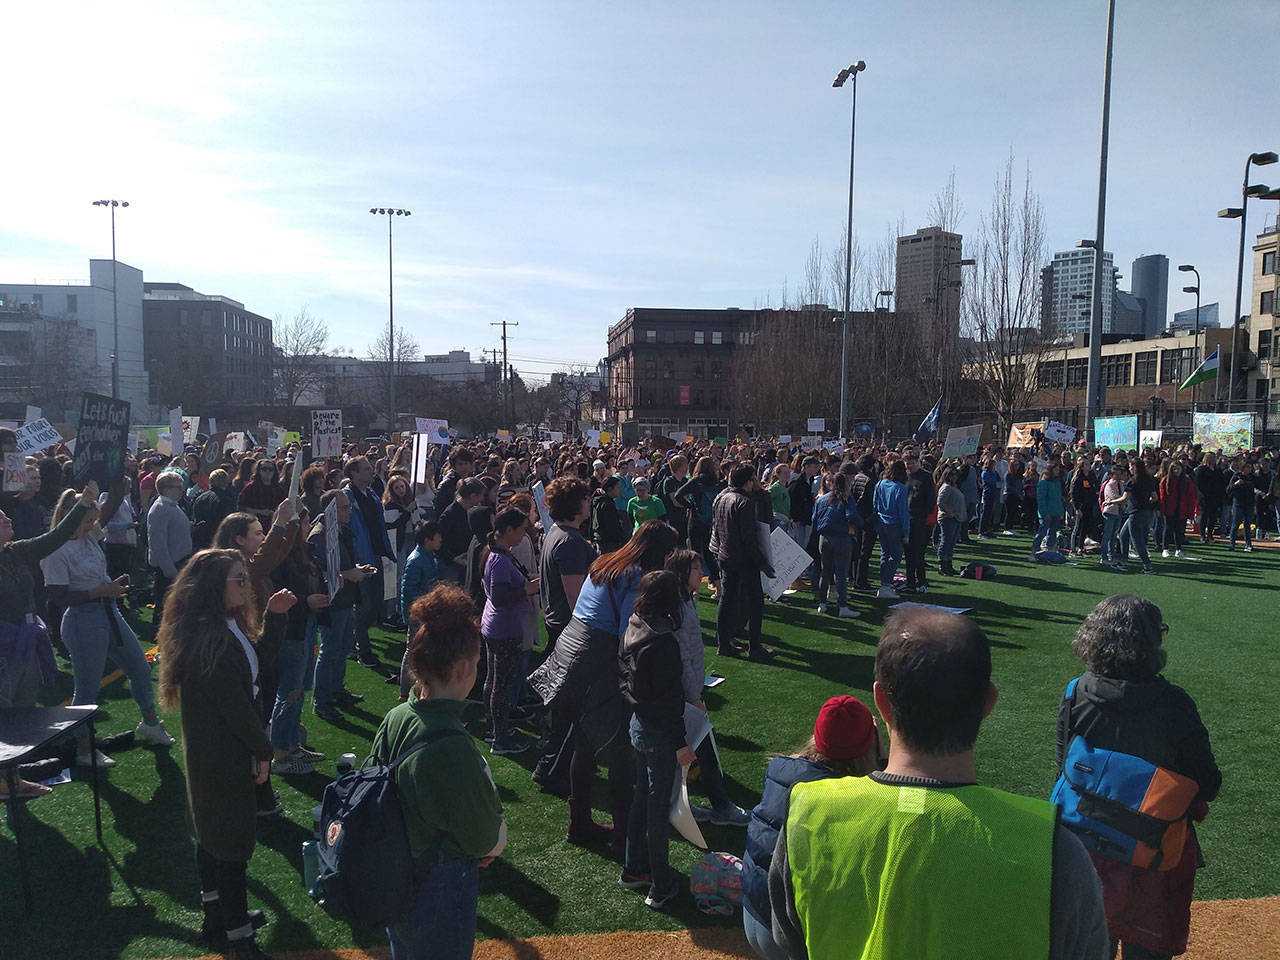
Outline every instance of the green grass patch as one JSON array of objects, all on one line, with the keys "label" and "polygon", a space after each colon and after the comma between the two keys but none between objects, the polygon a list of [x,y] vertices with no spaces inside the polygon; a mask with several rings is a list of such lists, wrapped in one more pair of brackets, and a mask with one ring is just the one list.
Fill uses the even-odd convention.
[{"label": "green grass patch", "polygon": [[[998,580],[982,582],[935,578],[925,602],[968,607],[994,643],[994,670],[1001,697],[978,743],[978,773],[982,782],[1020,793],[1046,797],[1052,785],[1055,712],[1064,684],[1081,669],[1067,647],[1082,617],[1105,595],[1138,592],[1160,605],[1169,629],[1167,677],[1188,689],[1199,705],[1225,778],[1223,789],[1200,833],[1207,865],[1197,876],[1198,899],[1280,894],[1280,830],[1275,783],[1280,754],[1276,715],[1280,552],[1228,553],[1224,546],[1189,546],[1200,561],[1155,561],[1160,575],[1115,574],[1086,559],[1077,566],[1047,567],[1027,563],[1028,537],[989,540],[964,552],[999,567]],[[14,841],[7,827],[0,833],[0,952],[7,958],[196,956],[208,952],[196,939],[200,917],[192,846],[186,829],[180,749],[162,751],[137,746],[115,754],[119,764],[101,779],[106,849],[94,842],[92,794],[83,778],[26,807],[26,840],[36,904],[31,919],[22,919]],[[808,737],[818,706],[831,695],[850,691],[869,703],[875,644],[887,602],[855,594],[856,621],[817,615],[806,594],[766,606],[765,640],[780,653],[773,666],[716,658],[708,647],[708,665],[728,681],[708,694],[730,792],[743,807],[756,803],[764,766],[773,752],[791,752]],[[699,914],[686,896],[666,915],[646,910],[642,897],[617,887],[618,865],[602,855],[565,844],[566,809],[562,800],[538,792],[527,776],[532,759],[490,758],[507,811],[511,842],[502,859],[482,875],[479,931],[482,938],[737,924]],[[379,633],[374,648],[384,660],[383,674],[350,663],[347,685],[367,699],[336,726],[304,713],[312,746],[329,757],[313,777],[273,779],[285,806],[284,815],[262,825],[249,876],[250,901],[272,917],[260,940],[269,951],[384,944],[381,931],[355,931],[310,903],[300,879],[300,845],[311,833],[311,816],[341,752],[363,754],[397,691],[381,679],[399,660],[402,638]],[[119,681],[104,691],[105,733],[131,729],[139,718],[125,685]],[[741,855],[745,831],[707,827],[711,847]],[[701,853],[679,839],[671,841],[671,863],[685,875]],[[69,672],[45,702],[70,697]],[[699,607],[706,632],[714,630],[714,609],[706,602]],[[597,780],[597,808],[607,808],[607,785]],[[167,718],[172,733],[180,735],[177,717]]]}]

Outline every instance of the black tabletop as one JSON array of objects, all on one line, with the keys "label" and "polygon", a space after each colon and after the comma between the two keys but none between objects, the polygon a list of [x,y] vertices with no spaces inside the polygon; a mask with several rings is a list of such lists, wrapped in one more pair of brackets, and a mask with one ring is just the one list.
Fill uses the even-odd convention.
[{"label": "black tabletop", "polygon": [[73,706],[69,707],[42,707],[0,710],[0,767],[22,762],[27,758],[37,753],[52,741],[78,727],[89,722],[97,710],[96,706]]}]

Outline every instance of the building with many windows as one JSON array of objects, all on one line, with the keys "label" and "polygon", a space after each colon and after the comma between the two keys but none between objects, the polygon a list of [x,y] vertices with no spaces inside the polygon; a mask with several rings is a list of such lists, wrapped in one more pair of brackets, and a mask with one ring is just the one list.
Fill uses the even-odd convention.
[{"label": "building with many windows", "polygon": [[934,226],[919,229],[913,234],[897,238],[895,274],[894,306],[896,313],[913,315],[918,320],[922,342],[943,345],[954,345],[958,340],[961,278],[962,236]]},{"label": "building with many windows", "polygon": [[[1042,271],[1041,331],[1049,336],[1065,336],[1088,333],[1090,329],[1094,249],[1080,248],[1055,253],[1051,262]],[[1104,274],[1102,304],[1102,329],[1104,334],[1113,332],[1112,323],[1116,277],[1112,254],[1104,252],[1103,257]]]},{"label": "building with many windows", "polygon": [[1201,304],[1198,311],[1195,307],[1186,310],[1175,312],[1169,325],[1169,331],[1193,331],[1198,328],[1203,330],[1208,327],[1216,327],[1220,325],[1219,316],[1219,302],[1215,302],[1207,304]]},{"label": "building with many windows", "polygon": [[1169,270],[1169,261],[1166,256],[1159,254],[1139,256],[1132,263],[1130,280],[1132,295],[1143,302],[1143,323],[1139,333],[1148,337],[1157,336],[1166,329],[1168,320],[1167,305]]}]

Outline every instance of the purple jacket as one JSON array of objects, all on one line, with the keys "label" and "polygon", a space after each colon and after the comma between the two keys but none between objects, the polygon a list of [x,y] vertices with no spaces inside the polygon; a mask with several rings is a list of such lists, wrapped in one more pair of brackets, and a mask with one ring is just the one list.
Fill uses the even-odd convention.
[{"label": "purple jacket", "polygon": [[481,623],[482,634],[486,639],[501,640],[520,640],[523,636],[525,619],[531,602],[526,590],[527,578],[503,547],[495,545],[491,549],[486,561],[482,580],[485,597]]}]

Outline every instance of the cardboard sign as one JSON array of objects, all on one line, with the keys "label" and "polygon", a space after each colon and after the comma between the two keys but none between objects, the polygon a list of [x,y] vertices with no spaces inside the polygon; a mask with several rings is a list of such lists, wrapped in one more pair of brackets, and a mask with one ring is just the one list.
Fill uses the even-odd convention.
[{"label": "cardboard sign", "polygon": [[246,451],[249,447],[249,442],[245,432],[230,432],[226,434],[224,446],[226,450],[241,452]]},{"label": "cardboard sign", "polygon": [[182,452],[185,434],[182,410],[180,406],[169,411],[169,435],[171,443],[171,454],[176,455]]},{"label": "cardboard sign", "polygon": [[341,582],[338,507],[336,496],[329,504],[324,513],[327,580],[329,600],[333,600],[341,586]]},{"label": "cardboard sign", "polygon": [[3,468],[3,491],[7,493],[19,493],[25,490],[28,480],[28,475],[24,453],[5,453]]},{"label": "cardboard sign", "polygon": [[564,436],[563,432],[557,431],[549,431],[549,440],[554,443],[562,442],[564,440]]},{"label": "cardboard sign", "polygon": [[1150,448],[1159,449],[1162,444],[1163,430],[1141,430],[1139,433],[1139,450]]},{"label": "cardboard sign", "polygon": [[20,428],[16,432],[18,452],[25,454],[38,452],[63,441],[63,437],[59,433],[46,419],[38,417]]},{"label": "cardboard sign", "polygon": [[955,458],[970,455],[975,455],[979,449],[983,428],[982,424],[950,428],[947,432],[942,453],[943,458]]},{"label": "cardboard sign", "polygon": [[1013,448],[1028,448],[1034,446],[1035,442],[1032,432],[1036,430],[1043,432],[1046,425],[1045,421],[1016,423],[1012,425],[1006,447]]},{"label": "cardboard sign", "polygon": [[608,431],[600,431],[599,438],[601,444],[606,445],[610,443],[612,439],[612,434]]},{"label": "cardboard sign", "polygon": [[586,442],[589,447],[599,447],[601,443],[601,439],[602,435],[601,431],[589,429],[586,432]]},{"label": "cardboard sign", "polygon": [[210,417],[207,421],[207,430],[209,435],[213,435],[217,433],[216,418]]},{"label": "cardboard sign", "polygon": [[95,480],[102,490],[106,490],[114,480],[122,476],[130,426],[130,403],[86,392],[82,399],[81,413],[77,430],[75,455],[72,464],[72,486],[79,490],[90,480]]},{"label": "cardboard sign", "polygon": [[812,561],[810,555],[785,531],[780,527],[773,530],[769,538],[771,559],[775,574],[772,579],[761,574],[763,590],[776,602],[790,586],[808,567]]},{"label": "cardboard sign", "polygon": [[825,418],[807,418],[807,432],[811,434],[820,434],[825,432]]},{"label": "cardboard sign", "polygon": [[1043,432],[1046,439],[1052,442],[1066,444],[1072,443],[1076,437],[1077,429],[1057,421],[1049,420]]},{"label": "cardboard sign", "polygon": [[284,441],[285,432],[283,428],[279,427],[273,427],[268,437],[266,452],[268,457],[275,457],[281,448]]},{"label": "cardboard sign", "polygon": [[1094,418],[1094,438],[1095,446],[1108,446],[1114,450],[1118,448],[1132,450],[1137,448],[1138,440],[1138,416],[1127,416],[1103,418]]},{"label": "cardboard sign", "polygon": [[312,410],[312,444],[314,455],[318,458],[328,458],[341,456],[342,410]]}]

